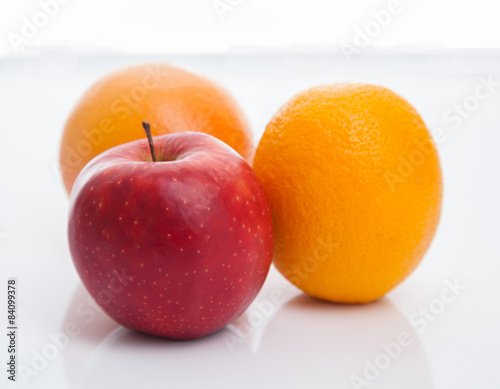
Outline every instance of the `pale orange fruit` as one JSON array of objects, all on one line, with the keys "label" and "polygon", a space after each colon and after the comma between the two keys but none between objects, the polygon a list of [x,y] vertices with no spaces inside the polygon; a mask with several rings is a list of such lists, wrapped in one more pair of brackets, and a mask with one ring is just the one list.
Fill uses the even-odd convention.
[{"label": "pale orange fruit", "polygon": [[153,135],[184,131],[196,131],[208,133],[223,141],[237,151],[251,164],[254,152],[253,137],[246,118],[234,98],[222,87],[209,80],[181,69],[164,64],[150,64],[130,67],[113,73],[96,82],[81,98],[68,119],[64,130],[60,148],[60,165],[66,189],[69,193],[79,172],[93,157],[114,146],[144,137],[141,121],[149,121]]}]

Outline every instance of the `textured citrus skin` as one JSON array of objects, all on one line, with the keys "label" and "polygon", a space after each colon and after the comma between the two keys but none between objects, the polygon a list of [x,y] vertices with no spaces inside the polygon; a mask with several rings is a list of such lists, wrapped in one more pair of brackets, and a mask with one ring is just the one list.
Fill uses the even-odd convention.
[{"label": "textured citrus skin", "polygon": [[274,263],[278,270],[293,283],[307,293],[318,298],[340,303],[363,303],[378,299],[404,280],[418,265],[433,239],[440,217],[442,194],[442,176],[437,152],[428,129],[418,113],[406,100],[388,89],[379,86],[360,84],[337,84],[314,87],[295,96],[277,112],[268,125],[256,151],[254,169],[265,189],[273,212],[275,238]]},{"label": "textured citrus skin", "polygon": [[189,131],[197,131],[207,133],[225,142],[251,163],[254,153],[253,138],[247,121],[237,103],[229,93],[215,83],[181,69],[164,64],[151,64],[131,67],[113,73],[103,78],[92,86],[82,97],[68,119],[63,134],[60,151],[60,165],[63,178],[68,194],[80,170],[93,158],[111,147],[144,137],[141,121],[150,121],[153,136],[174,132]]}]

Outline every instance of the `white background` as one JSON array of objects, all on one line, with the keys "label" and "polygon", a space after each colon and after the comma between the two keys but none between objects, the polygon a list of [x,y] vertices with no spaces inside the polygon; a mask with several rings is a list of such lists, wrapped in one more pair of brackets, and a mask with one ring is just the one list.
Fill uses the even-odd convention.
[{"label": "white background", "polygon": [[[145,1],[123,0],[64,0],[58,11],[29,41],[30,45],[46,46],[57,45],[79,50],[103,51],[114,51],[124,53],[182,53],[219,52],[244,47],[282,49],[309,50],[313,47],[324,47],[352,42],[357,27],[362,28],[372,17],[372,13],[388,7],[389,0],[366,1],[310,0],[306,1],[296,0],[279,1],[259,0],[153,0]],[[493,0],[399,0],[402,9],[370,46],[392,47],[401,46],[407,47],[484,48],[500,47],[500,25],[498,21],[499,3]],[[7,38],[9,33],[21,34],[24,18],[32,20],[41,8],[38,0],[12,1],[2,0],[0,7],[0,54],[16,52]],[[224,12],[217,12],[215,7],[221,3],[229,4],[231,9]]]},{"label": "white background", "polygon": [[[372,383],[370,388],[499,388],[500,321],[498,279],[500,272],[500,192],[499,163],[500,86],[496,86],[456,127],[446,120],[446,113],[474,97],[476,88],[486,79],[500,80],[500,27],[494,2],[432,1],[401,2],[403,9],[360,53],[347,58],[336,44],[352,44],[355,35],[389,2],[289,1],[240,1],[220,19],[212,1],[72,1],[60,6],[58,13],[30,41],[26,51],[13,50],[8,35],[20,32],[24,17],[31,18],[41,9],[37,1],[2,2],[0,6],[0,118],[0,281],[16,276],[19,283],[19,363],[37,371],[27,378],[27,387],[40,388],[181,387],[352,388],[348,379],[353,373],[362,376],[365,365],[383,352],[380,344],[395,341],[402,330],[408,332],[413,340]],[[257,300],[264,308],[255,304],[240,320],[216,334],[194,342],[176,342],[154,339],[122,329],[91,304],[72,266],[66,242],[67,199],[56,166],[62,126],[76,101],[90,84],[109,71],[129,64],[155,60],[171,62],[216,80],[234,94],[250,121],[257,141],[273,113],[296,92],[319,83],[349,81],[378,83],[393,89],[413,103],[435,134],[442,130],[438,144],[445,182],[443,215],[436,239],[420,267],[401,285],[376,304],[352,307],[321,303],[306,298],[273,270]],[[448,283],[456,281],[466,289],[425,325],[416,325],[415,318],[422,318],[422,310],[439,300]],[[53,338],[73,321],[81,332],[59,348]],[[36,365],[36,355],[49,349],[56,344],[56,354],[42,366]],[[279,302],[265,305],[276,289],[285,295]],[[22,381],[11,386],[1,371],[0,387],[25,387]],[[1,335],[0,362],[6,358],[6,337]],[[82,306],[93,313],[92,317],[80,314]],[[236,56],[242,51],[266,55]],[[230,346],[236,335],[240,341]]]}]

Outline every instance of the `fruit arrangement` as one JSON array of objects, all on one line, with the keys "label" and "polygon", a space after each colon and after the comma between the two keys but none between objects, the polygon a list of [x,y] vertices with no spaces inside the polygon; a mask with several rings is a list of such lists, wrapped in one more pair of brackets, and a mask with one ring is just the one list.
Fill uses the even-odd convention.
[{"label": "fruit arrangement", "polygon": [[82,98],[68,120],[62,138],[60,158],[64,182],[70,196],[68,236],[73,263],[85,287],[104,311],[123,326],[153,335],[177,339],[195,339],[222,328],[243,313],[261,289],[272,262],[285,278],[311,296],[336,303],[366,303],[380,298],[404,280],[417,267],[431,243],[439,221],[442,197],[442,179],[439,160],[431,135],[419,114],[406,100],[384,87],[362,84],[337,84],[314,87],[291,98],[271,119],[255,151],[248,124],[236,102],[225,90],[208,80],[169,65],[142,65],[120,71],[97,82]]}]

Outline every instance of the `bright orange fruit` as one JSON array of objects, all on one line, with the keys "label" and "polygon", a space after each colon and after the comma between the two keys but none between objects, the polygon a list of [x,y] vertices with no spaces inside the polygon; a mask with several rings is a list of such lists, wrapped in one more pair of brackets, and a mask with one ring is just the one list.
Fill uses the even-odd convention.
[{"label": "bright orange fruit", "polygon": [[333,302],[352,303],[370,302],[381,297],[405,279],[418,265],[433,239],[440,217],[442,194],[442,176],[437,152],[428,129],[417,111],[402,97],[384,87],[362,84],[338,84],[316,87],[298,94],[279,110],[268,125],[257,149],[253,166],[264,187],[271,204],[274,219],[275,245],[274,263],[278,270],[294,284],[310,295]]},{"label": "bright orange fruit", "polygon": [[68,119],[63,134],[60,150],[60,166],[68,194],[80,170],[94,157],[103,151],[120,144],[144,137],[141,121],[150,121],[153,136],[174,132],[187,131],[198,131],[207,133],[225,142],[251,163],[254,153],[253,137],[247,121],[237,103],[227,91],[211,81],[181,69],[164,64],[153,64],[130,67],[113,73],[103,78],[93,85],[82,97]]}]

